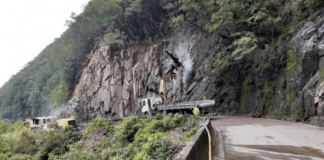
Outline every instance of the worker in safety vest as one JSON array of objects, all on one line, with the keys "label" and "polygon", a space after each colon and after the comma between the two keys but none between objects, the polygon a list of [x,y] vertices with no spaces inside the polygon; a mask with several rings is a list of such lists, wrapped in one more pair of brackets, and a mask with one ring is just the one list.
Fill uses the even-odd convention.
[{"label": "worker in safety vest", "polygon": [[193,110],[193,114],[196,115],[200,115],[200,111],[198,107],[196,106]]}]

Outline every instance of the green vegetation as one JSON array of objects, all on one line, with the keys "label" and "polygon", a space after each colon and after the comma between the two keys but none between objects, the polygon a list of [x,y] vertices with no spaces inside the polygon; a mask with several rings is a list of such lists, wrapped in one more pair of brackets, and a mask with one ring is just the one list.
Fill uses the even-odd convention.
[{"label": "green vegetation", "polygon": [[70,151],[64,154],[65,155],[50,156],[50,158],[54,160],[61,159],[71,159],[75,160],[80,159],[85,160],[98,159],[98,156],[95,155],[91,149],[85,148],[83,143],[81,142],[77,142],[73,144],[68,146],[69,150]]},{"label": "green vegetation", "polygon": [[188,142],[193,135],[198,131],[199,127],[197,126],[188,131],[184,132],[184,135],[183,140],[187,142]]},{"label": "green vegetation", "polygon": [[288,50],[287,55],[288,56],[287,63],[287,68],[286,66],[287,71],[292,71],[290,70],[294,69],[295,65],[297,64],[296,59],[295,55],[296,57],[296,55],[294,50]]},{"label": "green vegetation", "polygon": [[115,126],[111,125],[107,125],[107,119],[103,118],[98,118],[94,120],[95,121],[90,122],[85,132],[83,133],[82,138],[83,140],[87,138],[87,137],[90,133],[94,133],[109,132],[113,133],[115,130]]},{"label": "green vegetation", "polygon": [[275,84],[274,82],[270,82],[266,81],[264,84],[262,92],[262,96],[261,96],[263,99],[266,106],[270,106],[271,100],[271,96],[273,95]]},{"label": "green vegetation", "polygon": [[246,112],[246,107],[248,99],[249,93],[249,80],[251,79],[247,78],[243,84],[242,87],[241,91],[240,104],[240,112],[244,112],[242,113]]},{"label": "green vegetation", "polygon": [[114,31],[116,32],[110,32],[107,34],[106,35],[106,36],[108,40],[109,44],[117,44],[122,45],[124,44],[123,37],[122,38],[123,34],[122,32],[121,34],[119,30]]},{"label": "green vegetation", "polygon": [[[187,127],[190,131],[190,133],[185,133],[185,138],[189,139],[198,129],[192,117],[187,120],[188,122],[184,124],[184,117],[180,115],[174,115],[170,114],[162,118],[159,116],[151,117],[144,119],[139,119],[136,117],[126,117],[121,124],[114,129],[112,137],[107,137],[102,139],[96,151],[96,154],[88,154],[93,159],[139,159],[137,160],[146,159],[169,159],[173,152],[175,145],[173,142],[182,140],[181,139],[177,139],[171,136],[171,130],[180,127]],[[69,147],[73,149],[60,157],[69,157],[73,159],[79,159],[81,156],[86,157],[89,150],[80,143],[77,143]],[[105,119],[98,119],[91,123],[91,130],[101,130],[102,127],[107,128],[111,128],[111,125],[105,124],[104,126],[100,125],[93,125]],[[86,132],[88,132],[88,128]]]},{"label": "green vegetation", "polygon": [[19,121],[14,123],[2,120],[0,123],[1,128],[0,139],[0,159],[39,159],[51,157],[62,154],[66,153],[68,151],[67,147],[72,144],[76,142],[77,138],[71,127],[67,127],[65,130],[57,128],[59,127],[54,127],[53,130],[45,131],[38,129],[32,131],[25,126],[23,122]]},{"label": "green vegetation", "polygon": [[[193,117],[186,118],[186,124],[183,115],[174,115],[170,114],[164,117],[158,116],[141,119],[134,117],[126,117],[119,126],[109,125],[107,119],[99,118],[89,123],[88,128],[82,134],[82,140],[78,141],[78,137],[70,126],[65,129],[61,129],[54,124],[51,130],[45,131],[40,129],[30,130],[20,120],[14,123],[6,121],[0,121],[0,159],[48,159],[52,160],[61,159],[136,159],[169,159],[172,155],[177,142],[182,141],[188,141],[199,129]],[[90,134],[103,135],[103,137],[95,150],[85,147]],[[172,137],[172,130],[179,127],[187,129],[183,137]],[[96,143],[91,140],[90,143]],[[104,136],[109,134],[109,136]]]},{"label": "green vegetation", "polygon": [[10,79],[0,90],[0,110],[1,108],[0,118],[16,119],[20,119],[42,115],[46,109],[58,107],[68,99],[81,74],[81,70],[86,64],[87,55],[93,49],[96,44],[96,40],[106,34],[107,42],[112,45],[111,52],[126,44],[145,41],[148,36],[163,36],[164,32],[158,27],[165,13],[162,6],[168,2],[162,2],[147,0],[92,0],[86,6],[81,14],[77,16],[73,13],[67,23],[70,28],[51,44],[47,46],[34,60],[30,62],[17,74]]},{"label": "green vegetation", "polygon": [[268,114],[272,114],[274,111],[272,110],[276,109],[271,105],[273,105],[272,102],[271,102],[274,91],[276,84],[274,82],[270,82],[266,81],[263,86],[263,89],[257,91],[257,98],[261,99],[262,101],[263,102],[259,105],[262,105],[262,110],[260,111],[264,114],[266,114],[267,112],[271,112]]},{"label": "green vegetation", "polygon": [[148,136],[147,141],[142,147],[142,148],[141,152],[134,157],[135,160],[152,159],[169,159],[171,154],[172,154],[173,145],[170,138],[168,137],[170,136],[169,133],[165,134],[161,133],[162,132],[158,132]]},{"label": "green vegetation", "polygon": [[322,66],[321,68],[320,66],[319,72],[320,76],[319,83],[320,85],[324,80],[324,66]]},{"label": "green vegetation", "polygon": [[[161,38],[173,31],[167,22],[172,22],[173,29],[193,27],[198,30],[197,35],[197,41],[203,41],[205,35],[212,35],[216,39],[209,38],[216,43],[210,45],[209,50],[204,50],[196,61],[198,68],[210,54],[216,53],[215,57],[214,66],[228,68],[242,62],[244,70],[252,68],[247,74],[255,75],[257,81],[256,90],[259,90],[259,98],[263,99],[265,106],[270,107],[271,94],[264,90],[269,84],[263,82],[274,80],[279,73],[273,73],[279,70],[274,68],[285,67],[287,71],[292,71],[297,63],[295,50],[287,50],[286,43],[291,37],[304,23],[306,18],[324,5],[323,0],[208,0],[159,0],[91,0],[84,9],[83,13],[78,16],[71,14],[71,19],[67,21],[69,29],[45,48],[34,60],[30,62],[17,74],[10,79],[0,90],[0,118],[4,118],[17,120],[41,115],[49,109],[60,106],[69,99],[75,86],[78,82],[83,67],[87,65],[87,57],[91,50],[98,47],[98,39],[102,39],[107,44],[111,45],[109,52],[113,52],[130,44],[143,43]],[[129,121],[135,125],[128,129],[132,132],[122,133],[116,137],[126,145],[131,141],[136,141],[136,133],[145,129],[140,126],[141,122]],[[154,126],[149,133],[158,132],[166,132],[164,127],[172,128],[178,124],[167,125],[155,118],[150,125]],[[241,111],[245,113],[249,90],[248,85],[243,83],[240,100]],[[82,138],[86,139],[91,132],[101,132],[90,129]],[[111,132],[120,133],[109,128]],[[218,46],[211,49],[212,45]],[[7,126],[0,126],[1,129]],[[262,77],[265,73],[267,76]]]},{"label": "green vegetation", "polygon": [[[248,58],[248,55],[261,54],[268,54],[268,50],[272,51],[270,54],[273,59],[269,61],[261,61],[266,64],[255,64],[260,65],[260,72],[261,72],[270,67],[263,67],[277,64],[276,60],[286,56],[284,50],[279,46],[283,46],[287,40],[303,23],[307,16],[323,7],[324,2],[320,0],[296,0],[292,1],[288,0],[234,0],[230,1],[218,0],[203,0],[199,1],[189,0],[183,0],[180,9],[182,12],[171,20],[175,26],[193,26],[207,33],[217,32],[229,41],[217,54],[214,66],[227,67],[239,61],[244,58]],[[287,67],[291,67],[291,64],[287,64]],[[259,58],[265,57],[264,55]]]}]

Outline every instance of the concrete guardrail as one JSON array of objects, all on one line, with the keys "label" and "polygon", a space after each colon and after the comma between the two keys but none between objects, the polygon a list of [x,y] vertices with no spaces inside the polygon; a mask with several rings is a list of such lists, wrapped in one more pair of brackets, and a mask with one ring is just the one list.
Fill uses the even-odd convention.
[{"label": "concrete guardrail", "polygon": [[[187,144],[181,151],[174,160],[208,160],[209,158],[209,144],[208,135],[206,130],[204,127],[200,127],[200,128],[197,132],[190,140]],[[198,122],[199,120],[199,126],[203,125],[202,124],[206,125],[209,131],[211,136],[212,146],[212,150],[214,150],[216,139],[217,136],[215,131],[211,125],[210,119],[206,117],[199,117]]]}]

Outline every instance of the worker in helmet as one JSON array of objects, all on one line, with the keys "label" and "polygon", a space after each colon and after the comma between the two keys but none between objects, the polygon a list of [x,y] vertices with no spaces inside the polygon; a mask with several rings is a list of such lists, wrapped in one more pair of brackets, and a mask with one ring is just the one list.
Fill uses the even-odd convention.
[{"label": "worker in helmet", "polygon": [[193,110],[193,114],[196,115],[200,115],[200,111],[197,105]]}]

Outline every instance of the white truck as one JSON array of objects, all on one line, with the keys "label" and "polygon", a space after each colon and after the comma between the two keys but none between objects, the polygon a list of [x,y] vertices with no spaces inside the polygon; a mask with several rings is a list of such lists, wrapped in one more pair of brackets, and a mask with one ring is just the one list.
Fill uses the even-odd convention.
[{"label": "white truck", "polygon": [[148,97],[150,98],[142,99],[140,102],[140,106],[142,114],[143,115],[152,115],[152,111],[156,108],[153,107],[159,104],[162,104],[162,99],[159,97]]},{"label": "white truck", "polygon": [[169,113],[174,113],[183,114],[192,113],[193,110],[196,106],[200,111],[202,115],[203,115],[210,112],[210,107],[214,105],[216,101],[212,100],[204,100],[198,101],[184,102],[168,104],[164,104],[162,103],[162,99],[159,97],[150,97],[148,98],[142,99],[140,102],[140,106],[142,114],[143,115],[145,115],[150,116],[155,114],[156,113],[162,113],[162,115],[165,115]]},{"label": "white truck", "polygon": [[162,77],[161,81],[160,82],[159,93],[161,97],[149,97],[141,100],[140,103],[140,108],[142,115],[152,115],[158,112],[162,113],[162,115],[167,115],[165,114],[172,113],[185,114],[194,111],[194,115],[199,113],[204,114],[209,112],[211,106],[215,105],[215,100],[209,100],[195,101],[189,102],[169,103],[167,102],[166,91],[166,81],[171,81],[172,79],[176,79],[176,74],[173,70],[177,70],[180,68],[184,68],[184,67],[180,59],[167,50],[164,51],[170,56],[170,57],[173,61],[173,63],[166,71]]}]

